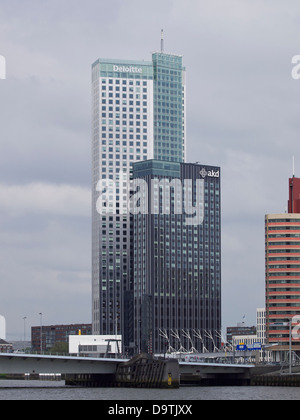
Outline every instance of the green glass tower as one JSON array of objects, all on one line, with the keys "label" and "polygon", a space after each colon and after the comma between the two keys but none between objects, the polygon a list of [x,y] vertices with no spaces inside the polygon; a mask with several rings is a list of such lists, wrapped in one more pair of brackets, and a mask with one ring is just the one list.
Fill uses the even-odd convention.
[{"label": "green glass tower", "polygon": [[186,153],[185,147],[186,129],[185,97],[186,93],[185,72],[182,61],[182,56],[161,52],[153,53],[152,57],[154,74],[154,158],[160,160],[176,162],[184,162]]}]

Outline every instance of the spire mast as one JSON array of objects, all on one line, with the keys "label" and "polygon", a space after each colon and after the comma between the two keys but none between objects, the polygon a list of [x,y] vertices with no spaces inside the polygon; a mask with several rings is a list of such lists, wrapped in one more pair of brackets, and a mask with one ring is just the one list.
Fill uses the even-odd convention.
[{"label": "spire mast", "polygon": [[164,53],[164,31],[165,30],[161,29],[161,53]]},{"label": "spire mast", "polygon": [[293,179],[295,176],[295,158],[293,155]]}]

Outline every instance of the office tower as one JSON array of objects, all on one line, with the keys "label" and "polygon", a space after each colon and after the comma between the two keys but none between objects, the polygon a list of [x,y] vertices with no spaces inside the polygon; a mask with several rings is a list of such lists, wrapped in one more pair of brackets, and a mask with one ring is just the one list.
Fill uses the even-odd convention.
[{"label": "office tower", "polygon": [[[113,334],[119,334],[123,329],[123,297],[129,281],[130,273],[130,215],[123,213],[120,203],[123,196],[122,180],[123,174],[129,173],[130,167],[134,161],[149,159],[153,156],[153,70],[152,63],[109,60],[102,59],[95,62],[92,68],[93,94],[93,159],[92,242],[93,312],[93,333],[106,335]],[[99,203],[100,196],[104,202]],[[111,188],[114,182],[115,189]],[[104,209],[99,209],[100,204]]]},{"label": "office tower", "polygon": [[[196,164],[151,160],[143,162],[133,164],[133,190],[138,192],[136,200],[138,207],[134,209],[133,226],[134,267],[133,271],[135,311],[134,316],[135,342],[139,350],[151,353],[164,353],[168,350],[184,351],[194,348],[201,351],[205,348],[213,351],[213,341],[217,347],[221,343],[216,333],[221,331],[221,236],[220,168]],[[205,332],[212,335],[213,340],[205,336]]]},{"label": "office tower", "polygon": [[292,344],[292,350],[299,353],[300,351],[300,341],[296,334],[292,333],[295,327],[296,317],[300,315],[300,220],[299,193],[300,179],[294,177],[289,180],[289,197],[288,208],[291,213],[279,214],[268,214],[265,218],[266,269],[266,331],[267,341],[271,348],[275,360],[284,360],[290,348],[290,339]]},{"label": "office tower", "polygon": [[92,106],[93,110],[92,133],[92,248],[92,321],[94,334],[126,334],[129,313],[124,314],[124,305],[128,308],[131,302],[130,293],[132,289],[131,216],[125,209],[128,189],[128,181],[132,163],[151,159],[155,156],[160,159],[161,152],[166,160],[181,161],[185,158],[185,70],[182,66],[182,57],[162,52],[153,53],[152,61],[136,61],[99,59],[92,66]]}]

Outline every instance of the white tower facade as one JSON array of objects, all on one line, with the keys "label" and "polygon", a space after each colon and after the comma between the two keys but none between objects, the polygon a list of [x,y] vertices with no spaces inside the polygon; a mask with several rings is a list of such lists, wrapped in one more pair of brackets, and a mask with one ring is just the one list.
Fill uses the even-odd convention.
[{"label": "white tower facade", "polygon": [[0,339],[5,340],[6,340],[6,321],[4,316],[0,315]]}]

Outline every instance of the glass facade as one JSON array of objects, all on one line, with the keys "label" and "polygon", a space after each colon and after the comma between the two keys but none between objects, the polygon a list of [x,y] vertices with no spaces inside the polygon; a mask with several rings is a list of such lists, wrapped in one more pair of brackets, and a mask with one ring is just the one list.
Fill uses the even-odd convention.
[{"label": "glass facade", "polygon": [[[204,331],[211,331],[214,336],[215,343],[219,343],[219,338],[215,333],[221,331],[221,233],[220,168],[192,164],[161,162],[154,160],[133,165],[133,179],[142,178],[149,187],[143,194],[147,195],[148,211],[135,215],[133,219],[133,255],[134,301],[135,305],[134,320],[136,351],[145,351],[151,353],[164,353],[170,349],[176,351],[190,350],[192,346],[202,352],[203,344],[198,340],[200,335],[204,336]],[[186,211],[189,207],[201,212],[201,217],[190,223],[188,221],[192,213]],[[205,343],[206,348],[212,350],[212,341],[208,339]],[[198,338],[194,337],[194,331],[198,332]],[[141,195],[140,200],[146,199]]]},{"label": "glass facade", "polygon": [[171,55],[162,53],[153,53],[154,84],[154,157],[159,160],[185,162],[185,139],[186,135],[185,108],[186,82],[185,84],[185,69],[182,63],[182,56]]},{"label": "glass facade", "polygon": [[181,168],[179,163],[173,163],[165,161],[155,160],[151,160],[146,162],[135,163],[134,168],[134,177],[136,178],[140,177],[144,177],[148,175],[156,175],[160,177],[163,176],[176,178],[180,178],[180,174]]}]

